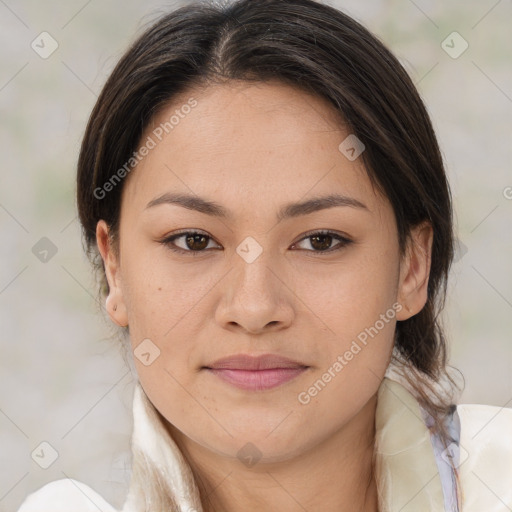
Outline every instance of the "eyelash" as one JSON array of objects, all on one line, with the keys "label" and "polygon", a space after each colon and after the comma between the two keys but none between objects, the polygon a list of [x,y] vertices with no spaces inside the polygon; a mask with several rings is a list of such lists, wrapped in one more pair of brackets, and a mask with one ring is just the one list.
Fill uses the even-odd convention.
[{"label": "eyelash", "polygon": [[[318,251],[306,249],[301,249],[311,253],[322,254],[339,251],[354,242],[350,239],[335,232],[326,230],[318,230],[320,231],[309,232],[293,245],[295,245],[309,238],[320,235],[323,236],[330,236],[341,243],[334,247],[323,251]],[[159,242],[174,252],[182,254],[189,254],[193,256],[198,256],[207,251],[207,248],[199,251],[187,250],[178,247],[173,243],[173,241],[186,235],[202,235],[210,240],[214,239],[202,231],[189,230],[191,231],[185,231],[169,236]]]}]

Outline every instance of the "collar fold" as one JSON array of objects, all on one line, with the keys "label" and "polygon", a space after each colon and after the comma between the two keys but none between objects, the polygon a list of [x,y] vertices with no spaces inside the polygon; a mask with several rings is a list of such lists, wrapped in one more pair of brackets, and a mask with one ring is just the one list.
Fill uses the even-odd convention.
[{"label": "collar fold", "polygon": [[417,401],[409,391],[400,383],[385,377],[379,388],[376,412],[376,474],[380,512],[421,512],[444,511],[444,495],[432,444],[430,432],[425,423],[425,416]]}]

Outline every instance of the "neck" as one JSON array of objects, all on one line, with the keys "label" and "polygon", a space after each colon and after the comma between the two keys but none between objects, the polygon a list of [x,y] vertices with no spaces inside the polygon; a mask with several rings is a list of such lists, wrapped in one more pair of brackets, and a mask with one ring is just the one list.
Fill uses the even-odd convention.
[{"label": "neck", "polygon": [[377,399],[375,394],[355,417],[321,443],[291,459],[272,463],[258,462],[254,467],[246,467],[237,459],[222,457],[196,444],[171,425],[166,422],[168,429],[190,465],[200,491],[204,512],[239,512],[243,510],[266,512],[281,510],[292,512],[303,512],[307,510],[321,510],[325,512],[378,512],[378,502],[374,468],[375,414]]}]

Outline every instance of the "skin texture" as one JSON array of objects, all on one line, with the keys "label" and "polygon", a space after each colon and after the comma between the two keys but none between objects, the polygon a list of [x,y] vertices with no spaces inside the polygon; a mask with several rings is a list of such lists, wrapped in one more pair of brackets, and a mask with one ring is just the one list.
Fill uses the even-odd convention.
[{"label": "skin texture", "polygon": [[[390,359],[396,322],[419,313],[426,301],[433,229],[427,223],[414,229],[406,256],[400,260],[397,229],[391,204],[373,189],[359,158],[351,162],[337,148],[349,133],[326,101],[278,83],[254,84],[231,82],[185,93],[155,118],[141,141],[191,97],[198,102],[128,176],[122,195],[119,254],[109,242],[106,222],[98,222],[97,239],[111,289],[106,306],[113,322],[129,328],[133,349],[148,337],[161,353],[148,367],[135,358],[139,381],[194,470],[203,496],[205,511],[275,510],[378,511],[372,464],[376,394]],[[273,353],[297,360],[309,367],[304,373],[279,387],[263,391],[241,391],[202,368],[217,359],[239,353],[255,355]],[[350,347],[354,339],[398,302],[401,310],[305,405],[297,399],[300,393],[308,390]],[[337,193],[356,199],[368,207],[337,206],[277,222],[276,214],[284,204],[301,201]],[[147,208],[148,203],[168,191],[195,195],[223,205],[233,216],[221,219],[176,205],[162,204]],[[203,244],[187,245],[185,236],[173,242],[188,253],[177,254],[161,241],[173,233],[184,230],[199,230],[209,237]],[[309,236],[317,230],[328,230],[353,240],[344,246],[334,237],[325,247],[342,249],[323,253]],[[235,250],[250,235],[263,251],[249,264]],[[236,455],[249,442],[262,454],[256,464],[248,468]],[[202,253],[191,253],[199,245]]]}]

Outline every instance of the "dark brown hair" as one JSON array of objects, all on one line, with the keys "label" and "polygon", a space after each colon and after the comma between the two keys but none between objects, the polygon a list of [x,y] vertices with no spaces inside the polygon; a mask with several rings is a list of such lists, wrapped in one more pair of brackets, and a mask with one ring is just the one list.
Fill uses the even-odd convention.
[{"label": "dark brown hair", "polygon": [[[430,221],[434,232],[427,302],[423,310],[411,318],[397,323],[395,338],[396,361],[401,360],[408,371],[406,377],[420,402],[435,419],[434,429],[446,436],[442,420],[450,410],[451,396],[442,396],[434,385],[446,377],[454,390],[456,385],[447,372],[447,347],[439,315],[444,306],[448,276],[454,250],[451,196],[440,151],[428,113],[411,79],[400,63],[376,37],[348,15],[314,0],[240,0],[223,7],[196,2],[164,15],[138,38],[122,57],[108,79],[91,114],[80,151],[77,180],[78,209],[87,252],[102,271],[95,240],[96,223],[102,218],[107,222],[114,237],[118,234],[122,182],[112,182],[117,171],[125,166],[140,144],[143,132],[155,115],[177,95],[191,89],[231,80],[262,82],[276,80],[324,98],[340,113],[347,126],[366,146],[362,156],[368,175],[374,185],[392,204],[397,224],[401,254],[405,253],[411,229],[424,221]],[[114,184],[106,194],[103,186],[109,181]],[[109,291],[102,274],[103,294]]]}]

